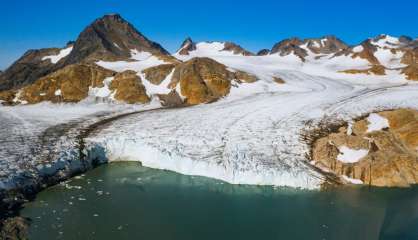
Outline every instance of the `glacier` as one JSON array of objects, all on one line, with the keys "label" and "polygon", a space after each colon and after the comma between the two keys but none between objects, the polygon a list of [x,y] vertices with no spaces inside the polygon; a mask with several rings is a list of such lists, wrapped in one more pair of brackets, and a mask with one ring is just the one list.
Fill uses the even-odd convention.
[{"label": "glacier", "polygon": [[[344,57],[332,59],[332,64],[319,61],[300,64],[293,56],[247,56],[219,53],[218,43],[211,52],[210,44],[205,44],[201,56],[212,58],[233,70],[241,70],[255,75],[260,79],[253,83],[233,83],[230,94],[217,102],[184,108],[164,109],[155,99],[149,105],[132,105],[118,104],[112,101],[97,103],[98,94],[93,89],[89,99],[77,104],[55,104],[46,103],[8,107],[0,106],[1,133],[0,166],[0,188],[5,189],[27,184],[28,179],[36,179],[51,175],[62,175],[63,179],[69,176],[65,171],[72,173],[85,169],[80,162],[80,132],[101,121],[121,114],[132,113],[116,120],[107,122],[87,136],[83,144],[84,152],[90,162],[98,158],[100,162],[117,161],[138,161],[149,167],[175,171],[179,173],[211,177],[235,184],[248,184],[286,186],[316,190],[326,178],[309,163],[309,143],[304,140],[303,134],[315,128],[325,120],[333,122],[348,121],[375,111],[399,108],[418,108],[418,84],[407,80],[395,70],[384,76],[337,74],[340,67],[359,63]],[[167,92],[164,86],[152,86],[140,72],[146,66],[158,64],[153,59],[147,58],[137,62],[102,63],[103,67],[134,70],[144,78],[144,84],[151,95]],[[278,84],[272,77],[278,77],[284,80],[285,84]],[[197,54],[192,52],[191,56],[177,56],[185,60]],[[140,112],[148,109],[157,109],[154,111]]]}]

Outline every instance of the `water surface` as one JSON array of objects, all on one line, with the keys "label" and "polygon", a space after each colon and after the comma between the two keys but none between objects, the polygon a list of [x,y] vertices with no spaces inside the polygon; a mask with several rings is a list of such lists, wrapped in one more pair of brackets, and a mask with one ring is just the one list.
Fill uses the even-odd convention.
[{"label": "water surface", "polygon": [[300,239],[418,239],[418,188],[404,189],[344,188],[322,192],[316,191],[307,191],[284,188],[230,185],[216,180],[200,177],[186,176],[167,171],[155,170],[143,167],[136,163],[116,163],[102,166],[80,177],[72,179],[67,183],[50,188],[40,193],[35,201],[26,205],[22,212],[23,216],[29,217],[33,220],[30,229],[30,239],[156,239]]}]

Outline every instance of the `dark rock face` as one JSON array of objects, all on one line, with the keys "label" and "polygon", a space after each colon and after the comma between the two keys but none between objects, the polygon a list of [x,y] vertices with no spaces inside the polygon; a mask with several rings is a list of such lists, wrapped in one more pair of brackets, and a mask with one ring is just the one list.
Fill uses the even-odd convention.
[{"label": "dark rock face", "polygon": [[181,46],[177,52],[181,55],[189,55],[189,52],[192,51],[196,50],[196,45],[192,40],[190,37],[187,37],[183,42]]},{"label": "dark rock face", "polygon": [[223,50],[224,51],[229,51],[234,53],[235,54],[241,54],[245,56],[254,56],[254,54],[246,50],[239,45],[236,44],[231,42],[225,42],[224,45],[225,46]]},{"label": "dark rock face", "polygon": [[328,54],[335,53],[342,50],[347,49],[348,47],[343,41],[339,39],[334,36],[325,36],[321,38],[305,39],[304,42],[311,51],[318,54]]},{"label": "dark rock face", "polygon": [[285,56],[290,54],[293,53],[296,55],[304,61],[304,58],[308,55],[306,50],[300,47],[303,43],[303,41],[298,38],[291,38],[289,39],[285,39],[274,45],[271,51],[271,54],[279,53],[281,56]]},{"label": "dark rock face", "polygon": [[74,45],[74,49],[67,58],[64,64],[66,65],[76,63],[83,61],[96,60],[112,60],[125,59],[131,57],[131,50],[135,49],[140,52],[143,51],[149,52],[155,55],[169,55],[169,53],[157,43],[151,41],[144,36],[118,14],[114,14],[112,15],[106,15],[103,17],[96,20],[82,32],[80,34]]},{"label": "dark rock face", "polygon": [[159,94],[158,96],[160,101],[163,106],[168,107],[180,107],[184,105],[184,103],[180,96],[179,95],[175,90],[173,90],[168,94]]},{"label": "dark rock face", "polygon": [[403,35],[399,37],[399,41],[402,43],[407,44],[411,43],[413,40],[412,38],[408,36]]},{"label": "dark rock face", "polygon": [[15,62],[0,75],[0,91],[5,90],[16,88],[27,85],[34,82],[37,79],[50,73],[54,69],[54,65],[51,61],[47,60],[42,60],[43,57],[50,55],[55,55],[59,53],[60,49],[58,48],[46,48],[48,49],[34,50],[30,50],[25,53],[22,57]]},{"label": "dark rock face", "polygon": [[257,56],[264,56],[270,54],[270,50],[268,49],[263,49],[257,52]]}]

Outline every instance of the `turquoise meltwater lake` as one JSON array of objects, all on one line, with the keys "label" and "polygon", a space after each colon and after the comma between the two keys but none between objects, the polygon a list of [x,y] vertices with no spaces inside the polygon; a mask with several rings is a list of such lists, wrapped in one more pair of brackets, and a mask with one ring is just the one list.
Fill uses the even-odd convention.
[{"label": "turquoise meltwater lake", "polygon": [[336,239],[341,240],[368,239],[418,239],[418,187],[403,189],[356,187],[342,187],[334,190],[318,191],[310,191],[285,188],[233,185],[219,181],[202,177],[187,176],[171,172],[146,168],[137,163],[114,163],[101,166],[81,176],[76,177],[65,183],[49,188],[38,195],[35,201],[27,204],[21,212],[22,216],[31,218],[30,239],[72,239],[76,240],[93,239],[105,240],[122,239],[161,239],[192,240],[209,239],[213,240],[272,239]]}]

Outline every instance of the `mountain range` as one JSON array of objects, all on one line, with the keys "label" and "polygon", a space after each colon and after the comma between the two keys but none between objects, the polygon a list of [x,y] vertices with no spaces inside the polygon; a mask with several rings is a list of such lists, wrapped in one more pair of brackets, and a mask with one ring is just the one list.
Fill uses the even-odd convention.
[{"label": "mountain range", "polygon": [[[351,46],[334,36],[307,39],[291,38],[280,41],[270,49],[263,49],[255,54],[232,42],[194,42],[191,38],[187,38],[175,53],[171,54],[159,44],[148,39],[132,25],[117,14],[110,14],[97,19],[83,30],[75,41],[70,41],[62,48],[48,48],[28,51],[8,68],[4,72],[0,72],[0,102],[8,105],[37,103],[42,101],[61,102],[77,102],[85,100],[126,102],[127,103],[146,103],[157,97],[166,106],[190,105],[211,102],[229,95],[232,90],[261,81],[270,84],[282,84],[287,81],[276,76],[264,76],[258,71],[244,67],[247,63],[251,63],[263,68],[266,62],[282,69],[295,69],[315,75],[334,76],[339,79],[360,79],[365,82],[374,79],[386,81],[395,79],[401,81],[418,80],[418,39],[404,36],[398,38],[382,34],[376,37],[367,39],[357,45]],[[241,67],[229,67],[231,61],[237,64],[232,65]]]}]

